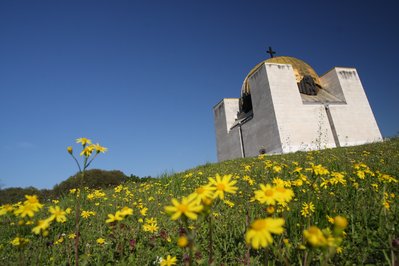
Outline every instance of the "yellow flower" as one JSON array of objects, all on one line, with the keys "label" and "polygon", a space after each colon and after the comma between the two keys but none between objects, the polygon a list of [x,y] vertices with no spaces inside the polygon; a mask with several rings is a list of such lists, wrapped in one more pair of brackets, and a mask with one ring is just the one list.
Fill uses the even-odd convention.
[{"label": "yellow flower", "polygon": [[101,238],[99,238],[95,241],[99,244],[102,245],[105,243],[105,239]]},{"label": "yellow flower", "polygon": [[161,258],[160,262],[160,266],[169,266],[176,265],[177,259],[176,257],[172,257],[169,255],[164,259],[165,258]]},{"label": "yellow flower", "polygon": [[311,226],[306,230],[304,230],[303,234],[305,239],[311,246],[318,247],[323,247],[328,245],[328,242],[323,233],[319,228],[315,226]]},{"label": "yellow flower", "polygon": [[360,179],[364,179],[365,177],[365,172],[360,170],[359,169],[356,173],[357,175]]},{"label": "yellow flower", "polygon": [[80,154],[80,156],[82,156],[89,157],[92,153],[94,149],[94,148],[91,144],[90,146],[86,146],[82,151]]},{"label": "yellow flower", "polygon": [[22,205],[20,205],[14,212],[15,215],[24,218],[26,216],[33,217],[35,212],[38,210],[34,205],[26,204]]},{"label": "yellow flower", "polygon": [[264,219],[260,219],[256,220],[251,224],[250,228],[247,232],[245,237],[246,243],[251,245],[254,249],[258,249],[261,247],[266,247],[273,242],[273,238],[272,238],[271,234],[282,234],[284,230],[282,226],[284,225],[285,221],[281,218],[266,218]]},{"label": "yellow flower", "polygon": [[10,204],[4,204],[6,205],[2,205],[0,208],[0,216],[7,214],[8,212],[12,212],[14,209],[12,205]]},{"label": "yellow flower", "polygon": [[114,214],[116,215],[110,214],[108,214],[108,220],[107,218],[106,223],[110,223],[123,220],[124,216],[122,215],[120,211],[118,211]]},{"label": "yellow flower", "polygon": [[118,193],[122,191],[123,190],[123,186],[121,185],[118,186],[114,188],[115,193]]},{"label": "yellow flower", "polygon": [[331,174],[332,178],[330,179],[330,183],[334,185],[335,185],[339,183],[345,186],[347,181],[346,182],[345,177],[343,173],[336,172],[332,172]]},{"label": "yellow flower", "polygon": [[25,195],[26,201],[25,200],[24,204],[37,205],[38,208],[41,208],[42,207],[42,203],[41,205],[38,200],[36,195],[31,195],[33,196],[28,195]]},{"label": "yellow flower", "polygon": [[192,194],[194,194],[196,197],[199,205],[201,202],[202,201],[206,201],[213,198],[213,191],[211,186],[207,185],[203,186],[201,186],[196,189]]},{"label": "yellow flower", "polygon": [[73,148],[70,146],[68,146],[67,149],[68,153],[71,154],[73,153]]},{"label": "yellow flower", "polygon": [[316,175],[325,175],[329,174],[329,173],[328,169],[324,168],[323,166],[319,164],[320,165],[314,165],[313,163],[309,163],[311,164],[311,168],[306,168],[307,171],[311,171]]},{"label": "yellow flower", "polygon": [[230,181],[232,177],[232,175],[225,175],[221,178],[219,174],[216,174],[216,178],[209,178],[209,183],[212,187],[212,190],[215,190],[214,197],[216,198],[218,197],[223,200],[224,198],[224,193],[230,193],[235,194],[238,188],[234,186],[237,182],[236,180]]},{"label": "yellow flower", "polygon": [[92,200],[95,199],[95,195],[92,193],[90,194],[88,194],[87,197],[88,200]]},{"label": "yellow flower", "polygon": [[133,209],[132,209],[128,207],[123,207],[120,212],[121,215],[125,217],[125,216],[130,215],[134,214],[133,213]]},{"label": "yellow flower", "polygon": [[223,200],[223,202],[231,208],[235,206],[236,205],[232,202],[228,200]]},{"label": "yellow flower", "polygon": [[61,237],[55,241],[54,244],[57,245],[63,243],[64,239],[65,238]]},{"label": "yellow flower", "polygon": [[26,244],[29,243],[29,239],[17,237],[15,238],[11,241],[9,242],[14,246],[21,246]]},{"label": "yellow flower", "polygon": [[143,225],[143,229],[145,232],[149,232],[153,233],[158,231],[159,227],[158,229],[157,223],[148,223]]},{"label": "yellow flower", "polygon": [[273,214],[275,211],[275,207],[273,205],[269,205],[266,209],[266,212],[269,214]]},{"label": "yellow flower", "polygon": [[245,165],[244,167],[245,171],[250,171],[251,170],[251,166],[249,165]]},{"label": "yellow flower", "polygon": [[187,237],[184,235],[183,235],[179,237],[177,241],[177,244],[178,246],[183,248],[187,246],[189,242]]},{"label": "yellow flower", "polygon": [[276,201],[277,199],[278,203],[285,205],[284,204],[289,202],[290,201],[291,201],[294,196],[294,192],[290,189],[284,187],[284,186],[279,185],[275,187],[276,197]]},{"label": "yellow flower", "polygon": [[312,202],[306,203],[306,202],[302,204],[301,215],[305,217],[310,217],[315,210],[314,204]]},{"label": "yellow flower", "polygon": [[90,144],[92,143],[90,139],[84,138],[78,138],[77,140],[76,138],[76,143],[81,143],[82,145],[83,146],[87,146],[85,145]]},{"label": "yellow flower", "polygon": [[145,219],[146,223],[157,223],[157,222],[156,218],[148,218],[150,219],[147,218]]},{"label": "yellow flower", "polygon": [[274,205],[276,202],[276,197],[275,188],[270,185],[271,184],[265,184],[267,185],[260,184],[260,187],[261,189],[254,192],[255,194],[255,199],[258,200],[261,204]]},{"label": "yellow flower", "polygon": [[295,186],[299,187],[303,185],[303,180],[301,179],[297,179],[293,181],[292,180],[292,185]]},{"label": "yellow flower", "polygon": [[253,185],[255,182],[250,176],[246,175],[241,178],[249,184],[249,185]]},{"label": "yellow flower", "polygon": [[346,218],[341,216],[336,216],[334,219],[334,225],[338,228],[342,230],[346,228],[348,224],[348,222]]},{"label": "yellow flower", "polygon": [[47,219],[41,220],[39,220],[37,226],[32,229],[32,232],[38,235],[39,234],[41,233],[39,232],[43,232],[43,235],[45,231],[46,233],[46,229],[48,229],[50,225],[51,221],[48,217]]},{"label": "yellow flower", "polygon": [[387,174],[384,174],[378,173],[378,178],[381,182],[386,183],[397,183],[398,181],[398,180],[391,176]]},{"label": "yellow flower", "polygon": [[180,202],[176,199],[172,199],[172,202],[173,206],[166,206],[165,209],[166,212],[172,215],[171,218],[172,220],[176,220],[182,215],[183,215],[188,218],[196,221],[199,211],[200,213],[203,208],[203,206],[198,204],[197,200],[195,195],[192,194],[187,197],[183,197],[181,202]]},{"label": "yellow flower", "polygon": [[90,216],[94,216],[96,213],[93,211],[87,211],[83,210],[81,213],[81,216],[85,219],[89,218]]},{"label": "yellow flower", "polygon": [[68,235],[68,238],[71,239],[75,239],[76,238],[76,234],[74,233],[72,233]]},{"label": "yellow flower", "polygon": [[148,208],[145,207],[140,210],[140,213],[142,216],[146,216],[147,214]]},{"label": "yellow flower", "polygon": [[97,153],[101,153],[99,152],[105,153],[108,149],[104,147],[100,146],[98,143],[96,144],[91,145],[94,150],[96,150]]},{"label": "yellow flower", "polygon": [[328,215],[326,215],[326,217],[329,223],[334,224],[334,218],[333,218]]},{"label": "yellow flower", "polygon": [[67,213],[61,209],[60,208],[59,206],[54,206],[56,207],[50,206],[49,211],[52,214],[49,219],[51,220],[51,221],[55,219],[58,222],[63,223],[67,220],[65,214]]},{"label": "yellow flower", "polygon": [[273,169],[274,173],[278,173],[281,172],[282,168],[282,167],[278,165],[274,165],[276,166],[273,166]]},{"label": "yellow flower", "polygon": [[293,173],[300,173],[301,172],[303,168],[297,166],[292,172]]},{"label": "yellow flower", "polygon": [[342,247],[337,247],[336,249],[336,253],[339,254],[341,254],[343,250]]}]

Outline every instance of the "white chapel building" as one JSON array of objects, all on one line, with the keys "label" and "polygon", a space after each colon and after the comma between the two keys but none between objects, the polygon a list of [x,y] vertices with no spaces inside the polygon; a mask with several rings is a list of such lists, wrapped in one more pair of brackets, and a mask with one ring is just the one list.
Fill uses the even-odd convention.
[{"label": "white chapel building", "polygon": [[358,145],[383,140],[359,77],[356,68],[336,67],[319,77],[312,67],[303,61],[294,57],[282,56],[272,57],[254,67],[245,78],[241,90],[241,98],[225,98],[213,107],[217,146],[217,156],[219,161],[237,158],[256,156],[263,153],[271,154],[313,150],[327,148]]}]

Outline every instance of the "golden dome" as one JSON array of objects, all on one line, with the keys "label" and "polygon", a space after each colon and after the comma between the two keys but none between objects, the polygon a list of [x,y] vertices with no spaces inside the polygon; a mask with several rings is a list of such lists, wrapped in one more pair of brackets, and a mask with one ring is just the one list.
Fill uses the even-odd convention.
[{"label": "golden dome", "polygon": [[280,56],[278,57],[273,57],[263,61],[255,66],[248,74],[244,80],[242,91],[242,95],[243,93],[247,94],[250,93],[249,83],[248,82],[248,78],[254,73],[265,63],[289,64],[293,67],[294,72],[297,83],[301,81],[305,75],[311,76],[316,84],[321,87],[319,77],[312,67],[303,61],[299,59],[293,57],[285,56]]}]

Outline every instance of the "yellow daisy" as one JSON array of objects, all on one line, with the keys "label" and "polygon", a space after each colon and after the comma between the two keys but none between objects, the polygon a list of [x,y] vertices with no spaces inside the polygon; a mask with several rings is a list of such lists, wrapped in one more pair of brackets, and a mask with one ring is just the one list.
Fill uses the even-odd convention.
[{"label": "yellow daisy", "polygon": [[67,220],[65,214],[67,213],[63,210],[59,208],[61,207],[57,206],[53,207],[54,206],[50,206],[49,211],[52,214],[49,219],[52,221],[52,220],[56,220],[58,222],[63,223]]},{"label": "yellow daisy", "polygon": [[230,181],[232,177],[232,175],[225,175],[222,177],[218,174],[217,173],[215,178],[209,178],[209,184],[214,191],[214,198],[218,197],[223,200],[224,198],[224,193],[230,193],[235,194],[238,188],[234,186],[237,182],[236,180]]},{"label": "yellow daisy", "polygon": [[172,257],[169,255],[165,258],[161,258],[160,263],[161,266],[169,266],[176,265],[177,259],[176,257]]},{"label": "yellow daisy", "polygon": [[259,201],[262,204],[273,205],[276,203],[277,195],[277,194],[274,187],[273,188],[270,184],[262,185],[264,184],[260,184],[260,190],[255,191],[255,199]]},{"label": "yellow daisy", "polygon": [[251,244],[254,249],[258,249],[261,247],[266,247],[273,242],[273,238],[272,238],[271,234],[282,234],[284,230],[282,226],[284,225],[285,221],[281,218],[267,218],[265,219],[260,219],[256,220],[251,224],[250,228],[247,232],[245,237],[247,244]]},{"label": "yellow daisy", "polygon": [[200,213],[203,208],[203,206],[198,204],[198,202],[195,195],[192,194],[187,197],[183,197],[180,203],[177,199],[172,199],[172,202],[173,206],[167,206],[165,207],[165,211],[171,215],[171,219],[173,220],[177,220],[181,215],[183,215],[188,218],[196,221],[199,211]]}]

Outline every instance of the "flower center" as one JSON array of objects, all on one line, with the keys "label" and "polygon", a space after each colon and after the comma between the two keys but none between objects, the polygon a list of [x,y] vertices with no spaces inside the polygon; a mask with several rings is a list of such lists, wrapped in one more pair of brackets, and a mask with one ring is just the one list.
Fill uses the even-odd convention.
[{"label": "flower center", "polygon": [[220,190],[224,191],[225,189],[225,185],[223,183],[219,183],[218,185],[217,183],[217,189]]},{"label": "flower center", "polygon": [[202,187],[201,187],[196,190],[197,194],[203,194],[205,191],[206,190]]},{"label": "flower center", "polygon": [[187,205],[183,204],[181,204],[178,206],[178,210],[182,212],[183,213],[187,211],[188,209]]},{"label": "flower center", "polygon": [[254,222],[251,227],[253,227],[251,228],[257,231],[261,231],[261,230],[265,229],[266,226],[266,222],[263,220],[258,220]]},{"label": "flower center", "polygon": [[269,197],[273,196],[273,190],[269,189],[264,192],[265,196]]}]

